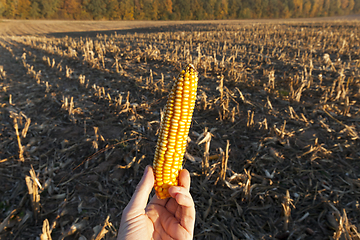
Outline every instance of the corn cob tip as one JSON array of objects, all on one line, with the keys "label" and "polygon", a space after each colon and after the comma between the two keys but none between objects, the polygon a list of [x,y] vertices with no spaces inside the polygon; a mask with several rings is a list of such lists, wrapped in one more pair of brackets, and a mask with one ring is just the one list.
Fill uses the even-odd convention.
[{"label": "corn cob tip", "polygon": [[198,74],[195,68],[192,64],[188,64],[185,70],[181,71],[173,86],[169,95],[167,103],[164,109],[164,116],[161,123],[153,164],[155,181],[154,187],[158,198],[163,199],[169,197],[168,189],[172,186],[177,186],[179,171],[181,170],[183,157],[186,149],[187,137],[190,126],[195,103],[198,78]]}]

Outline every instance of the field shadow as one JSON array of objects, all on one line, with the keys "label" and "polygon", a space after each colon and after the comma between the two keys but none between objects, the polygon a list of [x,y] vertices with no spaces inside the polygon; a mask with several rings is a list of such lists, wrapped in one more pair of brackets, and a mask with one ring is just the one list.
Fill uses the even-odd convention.
[{"label": "field shadow", "polygon": [[49,33],[45,36],[52,37],[61,38],[66,36],[74,38],[83,37],[93,38],[99,35],[114,35],[115,33],[118,35],[122,35],[138,33],[149,33],[170,32],[193,31],[210,31],[220,24],[212,23],[200,23],[196,24],[179,24],[159,26],[140,27],[136,27],[125,29],[108,30],[86,31],[63,32]]}]

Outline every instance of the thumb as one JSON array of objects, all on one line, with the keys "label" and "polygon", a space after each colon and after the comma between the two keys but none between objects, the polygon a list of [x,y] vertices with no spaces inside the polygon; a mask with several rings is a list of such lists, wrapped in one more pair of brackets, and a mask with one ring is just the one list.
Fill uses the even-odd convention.
[{"label": "thumb", "polygon": [[147,204],[149,196],[153,187],[154,183],[154,177],[153,170],[151,166],[147,166],[145,169],[144,173],[141,180],[137,186],[135,191],[127,207],[129,211],[144,210]]}]

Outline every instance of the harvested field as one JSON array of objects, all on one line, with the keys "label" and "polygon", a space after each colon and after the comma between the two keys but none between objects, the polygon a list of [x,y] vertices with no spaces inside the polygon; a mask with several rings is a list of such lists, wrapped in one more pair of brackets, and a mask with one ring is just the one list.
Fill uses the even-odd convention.
[{"label": "harvested field", "polygon": [[[184,168],[188,169],[192,178],[191,193],[196,205],[195,239],[360,239],[360,21],[343,19],[274,21],[168,22],[132,22],[132,26],[119,27],[115,22],[94,22],[95,27],[89,23],[64,24],[64,31],[50,30],[58,23],[50,22],[47,28],[39,22],[20,24],[0,23],[0,183],[0,239],[35,239],[43,234],[44,239],[115,239],[122,213],[143,173],[145,166],[152,163],[162,111],[173,80],[187,63],[192,62],[199,72],[198,95],[185,158]],[[33,26],[33,35],[28,31]]]}]

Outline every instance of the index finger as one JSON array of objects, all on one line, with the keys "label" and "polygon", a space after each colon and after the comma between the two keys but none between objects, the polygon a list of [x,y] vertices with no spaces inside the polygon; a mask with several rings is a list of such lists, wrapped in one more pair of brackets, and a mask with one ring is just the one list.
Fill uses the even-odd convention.
[{"label": "index finger", "polygon": [[144,210],[147,204],[148,199],[154,184],[154,181],[153,170],[151,166],[147,166],[145,170],[141,180],[137,186],[135,191],[131,199],[126,208],[134,210],[135,209]]}]

